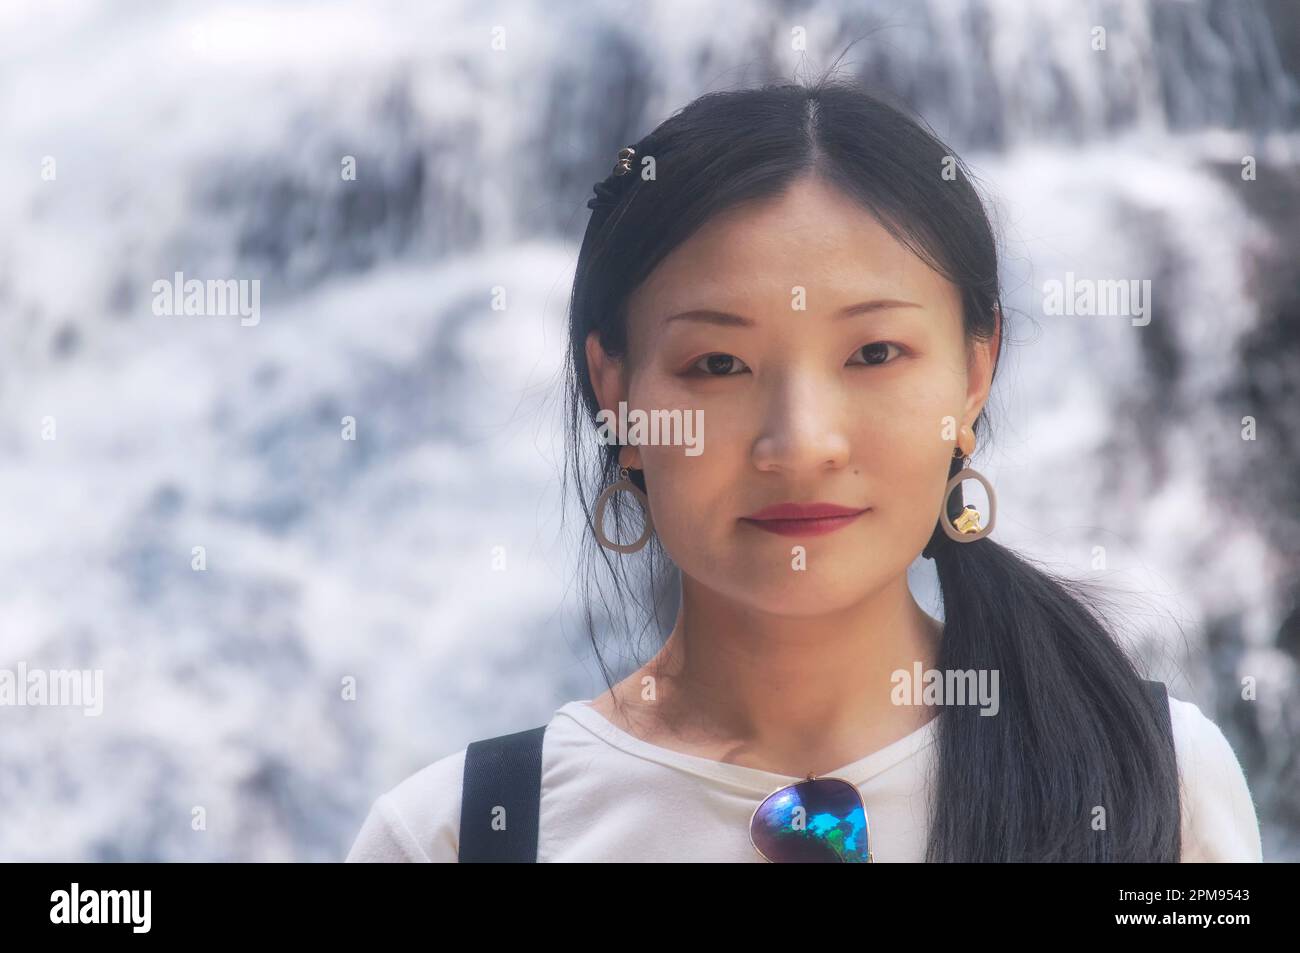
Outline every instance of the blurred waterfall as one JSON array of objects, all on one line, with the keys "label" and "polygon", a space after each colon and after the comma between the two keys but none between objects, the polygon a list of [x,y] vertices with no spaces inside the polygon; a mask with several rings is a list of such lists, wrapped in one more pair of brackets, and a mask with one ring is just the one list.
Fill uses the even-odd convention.
[{"label": "blurred waterfall", "polygon": [[[573,527],[559,525],[558,386],[568,286],[592,184],[606,174],[616,150],[704,91],[816,74],[857,37],[843,71],[907,100],[971,165],[992,199],[1004,240],[1009,331],[1019,343],[998,381],[995,443],[976,463],[999,486],[1001,539],[1072,573],[1105,578],[1145,599],[1137,645],[1177,696],[1197,701],[1238,747],[1262,810],[1266,859],[1300,859],[1300,679],[1300,400],[1300,7],[1282,0],[999,0],[514,3],[314,2],[4,4],[0,17],[0,329],[0,524],[0,667],[103,668],[105,713],[10,709],[0,750],[0,858],[339,860],[375,794],[469,740],[538,723],[562,701],[598,692],[571,594]],[[1152,280],[1152,322],[1044,316],[1041,286],[1066,274]],[[174,275],[261,280],[262,321],[154,315],[152,283]],[[1258,678],[1260,701],[1240,702],[1240,677]],[[1257,441],[1239,437],[1246,415],[1257,419]],[[205,547],[207,570],[192,570],[193,547]],[[357,441],[339,439],[346,417],[356,420]],[[506,310],[492,310],[492,288],[506,288]],[[1243,156],[1257,160],[1257,178],[1241,178]]]}]

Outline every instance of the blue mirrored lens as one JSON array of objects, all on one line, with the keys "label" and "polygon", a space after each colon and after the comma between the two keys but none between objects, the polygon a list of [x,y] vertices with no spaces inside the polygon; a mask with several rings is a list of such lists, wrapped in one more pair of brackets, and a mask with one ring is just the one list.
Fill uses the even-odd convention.
[{"label": "blue mirrored lens", "polygon": [[823,778],[803,781],[779,790],[766,798],[755,813],[751,825],[751,837],[756,848],[769,860],[775,862],[868,862],[869,853],[867,820],[861,796],[855,786],[843,780]]}]

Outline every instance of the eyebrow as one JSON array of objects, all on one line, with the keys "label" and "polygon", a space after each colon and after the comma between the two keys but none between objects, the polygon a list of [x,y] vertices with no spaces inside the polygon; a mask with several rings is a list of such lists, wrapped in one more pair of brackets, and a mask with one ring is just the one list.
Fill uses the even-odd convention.
[{"label": "eyebrow", "polygon": [[[680,320],[701,322],[724,326],[753,327],[757,323],[750,319],[736,314],[708,309],[695,309],[670,316],[665,320],[665,324]],[[840,311],[833,317],[837,319],[901,308],[921,308],[917,303],[895,299],[878,299],[850,305]]]}]

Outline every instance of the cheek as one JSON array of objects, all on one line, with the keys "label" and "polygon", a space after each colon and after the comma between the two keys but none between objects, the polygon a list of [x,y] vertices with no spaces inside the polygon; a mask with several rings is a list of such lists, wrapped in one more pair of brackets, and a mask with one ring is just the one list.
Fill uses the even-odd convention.
[{"label": "cheek", "polygon": [[[736,400],[734,393],[719,390],[713,394],[703,393],[675,374],[655,371],[641,373],[629,383],[628,406],[646,411],[680,411],[683,424],[693,426],[693,440],[696,445],[688,455],[684,446],[646,446],[640,451],[648,472],[662,473],[665,480],[689,478],[700,481],[702,494],[708,495],[718,480],[745,480],[744,466],[748,460],[748,445],[757,424],[745,402]],[[683,492],[695,493],[694,488],[682,487]]]},{"label": "cheek", "polygon": [[640,447],[640,457],[646,474],[648,493],[657,524],[663,531],[661,535],[679,537],[687,533],[698,539],[722,513],[730,513],[738,503],[737,488],[745,486],[747,453],[744,448],[744,438],[734,425],[728,428],[718,426],[706,407],[678,405],[669,409],[682,409],[684,422],[689,414],[697,425],[694,435],[694,447],[689,454],[686,446],[659,445],[647,444]]},{"label": "cheek", "polygon": [[679,565],[690,565],[718,557],[718,552],[700,556],[719,544],[715,537],[727,534],[726,519],[734,519],[744,498],[737,493],[751,480],[748,445],[754,425],[732,399],[724,404],[685,386],[685,382],[671,374],[642,372],[629,385],[629,409],[681,411],[683,421],[692,420],[695,448],[689,454],[685,446],[647,444],[639,447],[653,516],[662,544]]},{"label": "cheek", "polygon": [[[945,438],[945,416],[953,415],[961,405],[960,396],[931,391],[912,393],[907,399],[894,402],[883,412],[869,415],[854,437],[854,446],[868,485],[880,524],[890,528],[881,538],[901,546],[923,547],[939,515],[952,449],[951,438]],[[951,422],[951,432],[954,436],[960,421]]]}]

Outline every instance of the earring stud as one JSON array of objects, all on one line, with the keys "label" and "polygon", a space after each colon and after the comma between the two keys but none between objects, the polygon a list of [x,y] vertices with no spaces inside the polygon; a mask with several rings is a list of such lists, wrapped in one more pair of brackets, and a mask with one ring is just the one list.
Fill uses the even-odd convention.
[{"label": "earring stud", "polygon": [[[955,542],[964,543],[974,542],[989,535],[995,525],[997,506],[995,492],[991,483],[983,474],[969,466],[970,455],[974,450],[974,433],[967,427],[963,426],[961,436],[970,433],[969,450],[963,445],[954,448],[953,458],[963,460],[963,468],[951,477],[946,484],[941,511],[940,524],[946,535]],[[961,513],[953,520],[947,516],[948,501],[952,491],[967,479],[975,479],[984,486],[988,499],[990,512],[987,526],[981,526],[981,515],[974,504],[965,504]]]}]

